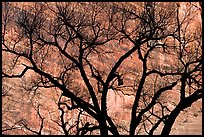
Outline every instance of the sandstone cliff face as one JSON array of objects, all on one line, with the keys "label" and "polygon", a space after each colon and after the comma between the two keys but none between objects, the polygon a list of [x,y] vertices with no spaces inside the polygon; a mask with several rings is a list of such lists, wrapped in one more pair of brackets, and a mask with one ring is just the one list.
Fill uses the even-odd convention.
[{"label": "sandstone cliff face", "polygon": [[[13,79],[9,80],[3,84],[4,87],[11,88],[10,97],[2,97],[2,103],[4,115],[2,115],[3,123],[2,123],[4,127],[13,125],[21,119],[32,129],[39,130],[41,122],[40,114],[44,119],[45,117],[43,134],[62,134],[62,129],[58,129],[57,122],[62,112],[58,108],[57,104],[60,97],[61,90],[55,88],[47,89],[43,88],[34,92],[28,92],[29,84],[36,83],[38,77],[32,71],[28,71],[23,79],[19,80]],[[135,94],[134,90],[128,88],[128,86],[134,86],[134,79],[139,79],[141,76],[141,63],[136,56],[139,56],[135,53],[125,61],[119,69],[123,76],[124,83],[127,87],[118,87],[118,90],[108,90],[107,105],[108,113],[115,123],[122,127],[119,133],[126,134],[125,130],[129,130],[129,126],[131,117],[131,110]],[[180,134],[184,135],[191,134],[202,134],[202,100],[199,100],[192,105],[192,107],[185,110],[179,115],[172,129],[171,134]],[[103,68],[104,72],[109,71],[109,66],[112,66],[115,61],[130,48],[129,43],[125,43],[120,47],[114,47],[113,44],[105,45],[100,51],[106,50],[112,52],[103,58],[104,64],[97,55],[92,55],[91,61],[97,68]],[[167,55],[162,52],[162,49],[159,49],[152,54],[152,58],[154,58],[155,62],[148,62],[148,65],[154,67],[158,67],[164,70],[171,70],[177,62],[173,59],[174,55]],[[88,102],[91,102],[90,97],[87,97],[87,90],[83,81],[78,72],[73,72],[70,79],[69,85],[77,89],[76,94],[80,91],[84,91],[81,97]],[[161,99],[168,107],[171,111],[179,101],[179,88],[175,88],[163,94]],[[56,53],[55,49],[53,49],[51,57],[47,59],[47,71],[56,76],[60,73],[60,66],[62,63],[58,61],[59,57]],[[190,33],[197,29],[201,29],[201,17],[199,9],[196,6],[199,6],[198,3],[193,3],[195,6],[191,12],[193,19],[192,19]],[[76,122],[79,111],[67,111],[65,116],[70,125]],[[4,133],[7,134],[34,134],[26,129],[21,130],[20,125],[19,128]],[[190,5],[186,3],[180,3],[180,13],[181,18]],[[82,119],[96,124],[97,122],[83,113]],[[4,65],[7,63],[8,55],[4,54],[2,60]],[[21,65],[13,72],[18,72],[23,69]],[[149,80],[149,85],[153,84],[155,76]],[[132,75],[129,73],[133,71],[138,71],[137,75]],[[154,134],[160,134],[162,126]],[[37,113],[37,107],[40,103],[39,116]],[[193,46],[189,46],[189,50],[194,50]],[[75,133],[75,128],[71,129],[72,133]],[[159,110],[162,109],[158,106],[154,106]],[[144,130],[139,134],[146,134]],[[53,61],[54,60],[58,63],[48,63]],[[87,72],[90,73],[90,71],[87,67]],[[95,82],[90,77],[90,81]],[[151,90],[151,86],[146,88]],[[100,93],[97,93],[98,97],[100,97]],[[129,70],[126,70],[127,66]],[[98,135],[98,132],[94,133]],[[18,4],[19,7],[22,6]]]}]

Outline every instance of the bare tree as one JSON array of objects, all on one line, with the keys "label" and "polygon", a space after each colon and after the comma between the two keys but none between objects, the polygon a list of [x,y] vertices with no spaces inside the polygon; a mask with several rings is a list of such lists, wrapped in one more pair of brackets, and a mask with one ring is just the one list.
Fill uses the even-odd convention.
[{"label": "bare tree", "polygon": [[[3,3],[2,30],[2,44],[3,60],[8,59],[8,62],[3,63],[3,67],[2,76],[4,80],[25,79],[32,71],[32,76],[26,83],[28,88],[23,90],[40,94],[46,90],[52,93],[55,102],[56,114],[47,108],[43,111],[49,112],[50,120],[44,117],[39,105],[33,105],[39,118],[40,128],[34,130],[25,123],[20,122],[23,127],[35,134],[44,134],[46,126],[45,121],[50,121],[58,126],[57,130],[61,133],[66,135],[71,134],[81,135],[88,134],[97,134],[99,130],[101,135],[106,135],[110,134],[117,135],[127,132],[131,135],[138,134],[143,130],[148,134],[153,134],[160,124],[164,124],[161,135],[168,135],[177,116],[185,109],[202,97],[201,62],[201,28],[190,33],[190,25],[195,20],[192,16],[191,5],[186,11],[183,17],[179,12],[179,5],[175,3],[143,2],[135,4],[133,3],[117,3],[89,2],[71,3],[64,2],[60,3],[26,3],[25,5],[15,6],[10,3]],[[134,100],[130,110],[131,114],[129,125],[129,129],[123,126],[109,114],[107,97],[110,90],[117,93],[121,92],[125,95],[132,96]],[[169,109],[164,100],[166,94],[175,89],[179,89],[180,100],[173,109]],[[170,62],[169,65],[158,61],[158,57],[163,59],[163,62]],[[70,119],[71,113],[74,113],[77,117]],[[128,66],[131,61],[136,65]],[[55,130],[53,126],[51,130]]]}]

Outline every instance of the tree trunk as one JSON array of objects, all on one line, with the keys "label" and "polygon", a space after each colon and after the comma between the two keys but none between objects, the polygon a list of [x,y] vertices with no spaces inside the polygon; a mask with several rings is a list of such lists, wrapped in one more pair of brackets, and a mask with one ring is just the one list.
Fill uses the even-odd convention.
[{"label": "tree trunk", "polygon": [[102,117],[99,123],[100,129],[100,135],[105,136],[109,135],[108,134],[108,128],[106,122],[107,121],[103,118]]},{"label": "tree trunk", "polygon": [[161,134],[163,136],[169,135],[172,127],[175,121],[181,110],[182,110],[180,106],[178,105],[171,113],[167,120],[166,119],[165,124]]},{"label": "tree trunk", "polygon": [[191,95],[181,100],[180,101],[176,107],[170,114],[168,118],[165,122],[164,128],[163,129],[161,135],[169,135],[172,127],[176,119],[180,112],[186,108],[190,107],[191,105],[199,99],[202,98],[202,89],[199,89],[197,90]]}]

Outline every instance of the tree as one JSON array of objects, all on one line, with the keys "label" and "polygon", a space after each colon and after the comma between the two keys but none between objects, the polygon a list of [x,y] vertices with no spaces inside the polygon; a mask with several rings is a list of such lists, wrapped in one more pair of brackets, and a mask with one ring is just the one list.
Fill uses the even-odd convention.
[{"label": "tree", "polygon": [[[55,103],[55,111],[45,107],[40,109],[45,103],[37,101],[32,105],[38,117],[40,127],[34,130],[20,118],[20,122],[15,123],[14,126],[7,127],[3,129],[3,133],[14,128],[16,124],[21,126],[20,130],[26,130],[36,134],[46,134],[46,121],[57,124],[52,127],[48,124],[50,135],[52,130],[58,131],[61,134],[97,134],[99,129],[101,135],[106,135],[110,134],[117,135],[127,132],[131,135],[139,133],[142,128],[147,134],[154,134],[154,131],[163,123],[162,135],[168,135],[177,116],[185,109],[191,106],[193,103],[202,98],[201,61],[201,24],[196,24],[198,28],[193,31],[188,27],[193,23],[194,19],[192,16],[192,6],[189,6],[184,15],[179,14],[179,5],[175,3],[168,3],[146,2],[134,4],[132,3],[105,3],[101,2],[97,3],[93,2],[68,3],[64,3],[26,3],[19,6],[15,6],[11,3],[3,3],[2,30],[2,42],[3,64],[2,76],[5,90],[3,93],[7,91],[6,86],[12,82],[6,82],[6,80],[14,81],[15,78],[21,79],[22,83],[18,94],[33,93],[34,98],[42,98],[43,92],[48,91],[53,94],[46,95],[46,98],[51,98]],[[111,89],[117,93],[121,92],[134,98],[133,103],[130,110],[131,114],[129,129],[122,127],[114,117],[109,114],[107,96]],[[164,97],[169,91],[179,89],[180,100],[173,109],[169,109],[165,101]],[[157,54],[166,59],[172,59],[170,65],[165,65],[158,62]],[[77,114],[76,118],[70,118],[71,113]],[[43,112],[51,117],[49,118],[42,116]],[[127,66],[130,62],[136,63],[133,66]],[[3,96],[3,102],[8,98]],[[7,110],[6,105],[3,105],[4,110]],[[18,96],[13,93],[12,97]],[[118,131],[121,127],[122,131]],[[4,62],[5,59],[9,61]]]}]

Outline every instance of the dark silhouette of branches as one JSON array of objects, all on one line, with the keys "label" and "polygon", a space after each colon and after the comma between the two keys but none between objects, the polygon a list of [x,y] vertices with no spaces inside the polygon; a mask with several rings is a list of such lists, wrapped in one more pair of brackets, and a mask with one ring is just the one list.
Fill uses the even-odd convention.
[{"label": "dark silhouette of branches", "polygon": [[[38,129],[32,127],[24,120],[21,121],[22,128],[34,134],[47,134],[47,125],[58,133],[67,135],[74,134],[78,135],[95,134],[107,135],[110,133],[114,135],[122,134],[125,132],[131,135],[143,132],[152,135],[157,128],[162,124],[164,124],[161,135],[169,135],[176,118],[180,113],[202,97],[202,76],[201,72],[202,68],[201,57],[202,56],[201,27],[191,33],[190,25],[194,22],[190,5],[186,10],[182,18],[178,3],[146,2],[140,2],[136,4],[130,3],[81,2],[77,3],[63,2],[50,3],[46,2],[40,3],[36,2],[15,6],[15,4],[3,2],[2,19],[2,46],[3,60],[9,60],[3,63],[2,78],[6,80],[25,79],[31,74],[29,81],[26,81],[24,89],[34,94],[39,93],[39,97],[45,91],[50,91],[49,95],[53,96],[55,104],[53,106],[54,110],[45,110],[40,105],[34,106],[35,112],[40,119],[40,125]],[[130,110],[131,116],[128,125],[122,126],[111,114],[108,107],[109,103],[108,96],[111,90],[120,95],[133,97],[133,103]],[[179,95],[179,101],[173,109],[169,109],[167,104],[164,101],[165,95],[175,90]],[[6,133],[16,128],[19,123],[14,123],[13,126],[2,130]],[[48,112],[50,118],[46,118],[44,113]],[[73,114],[77,116],[74,119],[70,118]],[[7,93],[5,88],[4,97],[6,98]],[[55,124],[45,124],[48,121]],[[22,90],[19,95],[24,94]],[[43,105],[43,103],[37,103]]]}]

